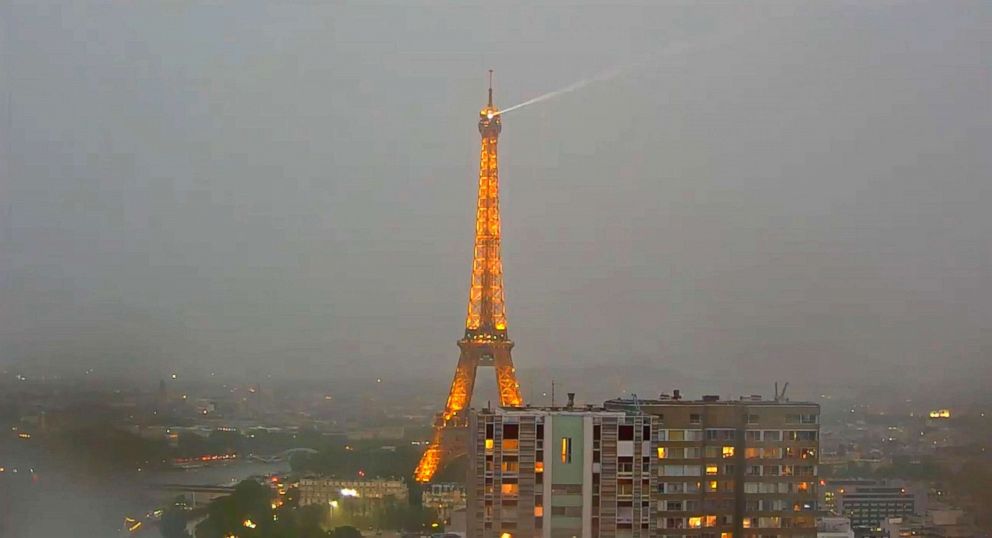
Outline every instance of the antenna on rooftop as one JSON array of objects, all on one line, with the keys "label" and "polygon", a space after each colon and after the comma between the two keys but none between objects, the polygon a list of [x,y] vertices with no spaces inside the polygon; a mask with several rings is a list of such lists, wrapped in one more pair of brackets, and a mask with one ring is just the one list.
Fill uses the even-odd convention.
[{"label": "antenna on rooftop", "polygon": [[789,383],[785,382],[782,388],[781,392],[779,392],[778,387],[778,382],[775,382],[775,386],[774,390],[775,392],[774,396],[774,400],[776,403],[786,401],[785,396]]}]

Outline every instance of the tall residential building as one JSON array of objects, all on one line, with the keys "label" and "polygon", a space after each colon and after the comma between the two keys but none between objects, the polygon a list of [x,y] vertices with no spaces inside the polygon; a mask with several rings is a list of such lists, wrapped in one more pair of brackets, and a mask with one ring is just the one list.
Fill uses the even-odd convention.
[{"label": "tall residential building", "polygon": [[568,407],[564,408],[506,408],[475,411],[470,415],[469,438],[469,477],[467,487],[467,535],[474,538],[541,537],[549,538],[636,537],[654,536],[656,523],[651,504],[651,496],[656,487],[656,456],[652,438],[657,427],[657,418],[634,411]]},{"label": "tall residential building", "polygon": [[676,391],[675,395],[654,400],[612,400],[605,403],[606,410],[636,410],[654,416],[658,425],[655,430],[657,473],[654,500],[658,530],[656,535],[671,538],[698,536],[703,538],[782,537],[816,537],[817,473],[819,438],[819,404],[790,402],[780,398],[768,401],[758,396],[727,401],[711,395],[695,401],[682,400]]}]

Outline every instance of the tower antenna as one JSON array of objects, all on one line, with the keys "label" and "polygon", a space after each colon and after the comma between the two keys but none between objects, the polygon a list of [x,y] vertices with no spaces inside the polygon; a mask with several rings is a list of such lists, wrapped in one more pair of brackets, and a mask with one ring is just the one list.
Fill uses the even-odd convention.
[{"label": "tower antenna", "polygon": [[489,79],[488,102],[488,107],[491,109],[493,106],[493,70],[489,68]]}]

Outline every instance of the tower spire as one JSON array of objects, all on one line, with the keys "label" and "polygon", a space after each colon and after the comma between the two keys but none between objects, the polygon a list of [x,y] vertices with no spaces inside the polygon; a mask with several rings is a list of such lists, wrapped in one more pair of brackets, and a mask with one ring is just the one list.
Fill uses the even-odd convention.
[{"label": "tower spire", "polygon": [[488,106],[491,110],[493,107],[493,70],[489,68],[489,79],[488,102]]}]

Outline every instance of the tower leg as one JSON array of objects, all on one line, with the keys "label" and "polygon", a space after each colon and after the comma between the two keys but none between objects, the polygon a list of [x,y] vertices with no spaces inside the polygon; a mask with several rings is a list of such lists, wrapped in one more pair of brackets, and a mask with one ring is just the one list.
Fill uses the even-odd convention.
[{"label": "tower leg", "polygon": [[470,406],[479,361],[477,355],[469,348],[462,348],[443,415],[445,420],[450,420],[454,415]]},{"label": "tower leg", "polygon": [[467,419],[466,412],[470,406],[477,372],[479,366],[493,366],[495,370],[501,406],[514,407],[523,405],[523,399],[520,392],[511,356],[511,350],[514,344],[510,341],[480,342],[465,339],[459,342],[461,352],[445,409],[436,419],[431,444],[423,455],[415,472],[415,479],[419,482],[428,482],[441,467],[453,459],[467,452]]},{"label": "tower leg", "polygon": [[515,370],[510,353],[510,346],[500,346],[494,350],[494,362],[500,399],[500,405],[506,407],[515,407],[523,405],[523,399],[520,393],[519,384],[516,377]]}]

